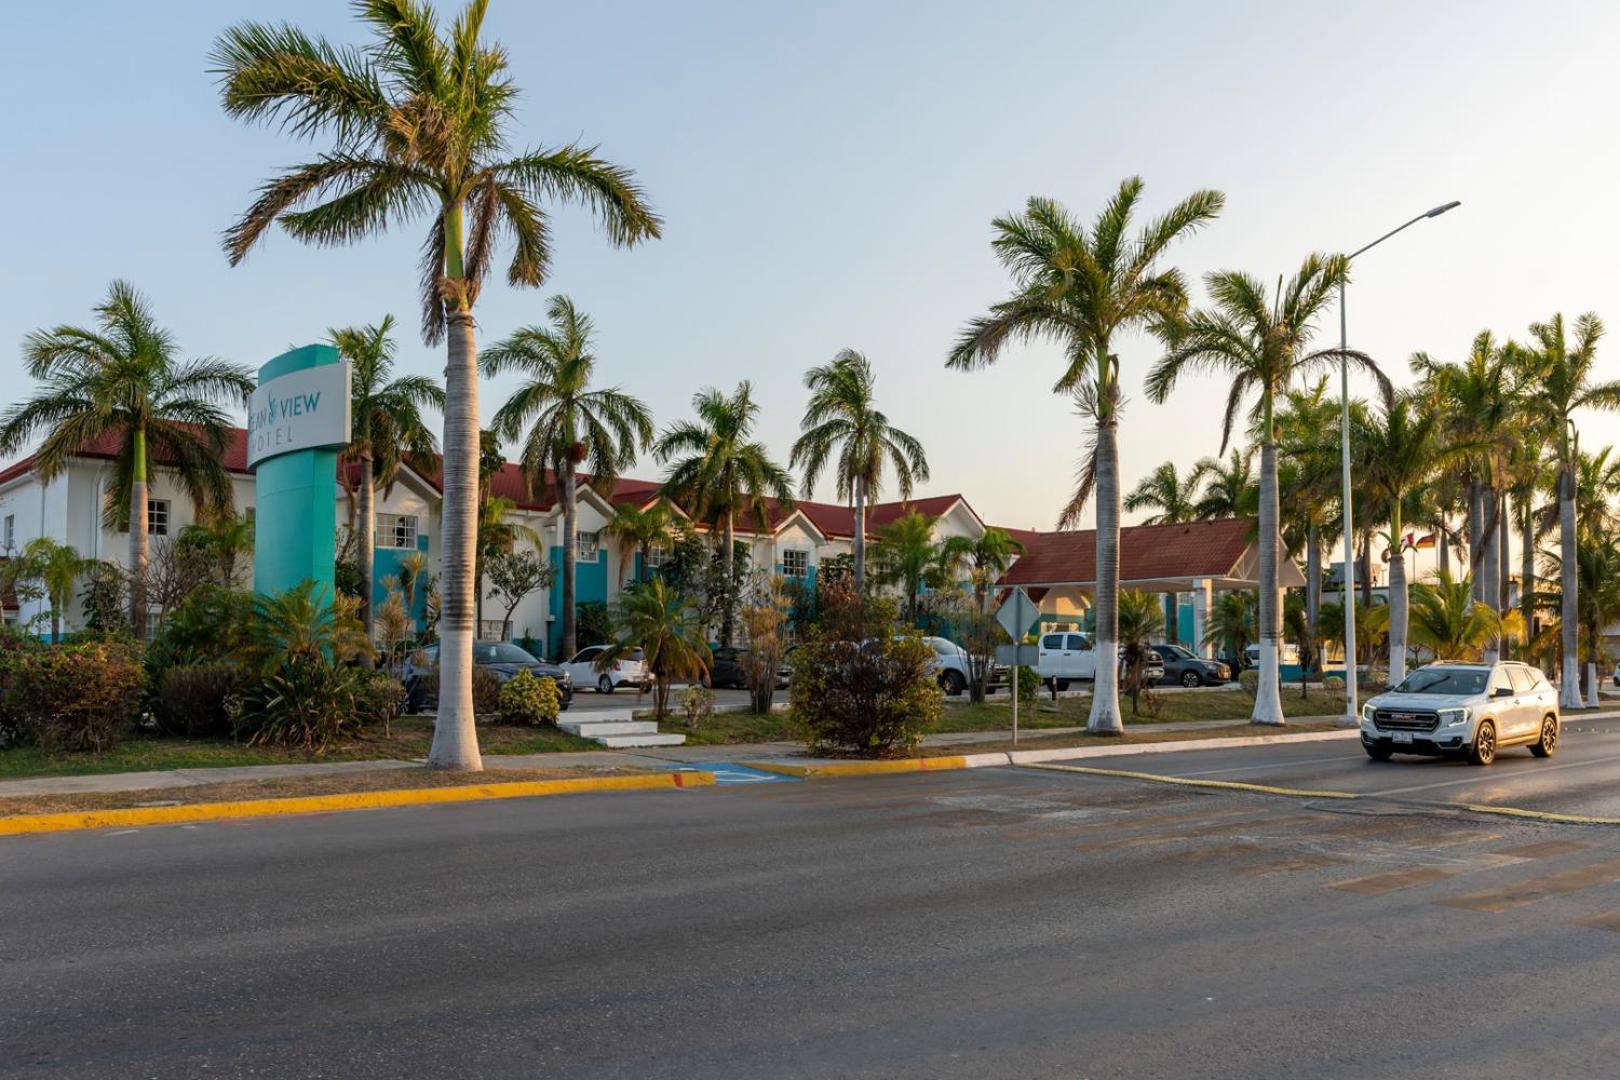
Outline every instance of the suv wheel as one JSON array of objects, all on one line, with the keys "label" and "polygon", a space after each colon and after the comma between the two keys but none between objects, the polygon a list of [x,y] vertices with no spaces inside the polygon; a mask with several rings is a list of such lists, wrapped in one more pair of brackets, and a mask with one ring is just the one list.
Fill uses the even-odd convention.
[{"label": "suv wheel", "polygon": [[1393,752],[1391,748],[1374,745],[1370,746],[1364,743],[1364,749],[1368,757],[1375,761],[1382,762],[1386,762],[1391,759]]},{"label": "suv wheel", "polygon": [[1490,766],[1496,755],[1497,748],[1496,729],[1493,721],[1483,720],[1478,724],[1473,742],[1468,751],[1468,761],[1477,766]]},{"label": "suv wheel", "polygon": [[1200,675],[1195,671],[1190,670],[1183,673],[1180,679],[1181,686],[1188,688],[1195,688],[1200,686],[1202,682]]},{"label": "suv wheel", "polygon": [[1552,756],[1556,749],[1558,738],[1558,723],[1555,717],[1549,716],[1543,719],[1540,738],[1531,748],[1532,754],[1537,757],[1544,758]]},{"label": "suv wheel", "polygon": [[966,690],[966,680],[960,673],[954,670],[946,670],[939,678],[939,685],[946,694],[953,697],[958,696]]},{"label": "suv wheel", "polygon": [[599,677],[596,689],[599,694],[611,694],[614,690],[614,683],[610,676],[604,674]]}]

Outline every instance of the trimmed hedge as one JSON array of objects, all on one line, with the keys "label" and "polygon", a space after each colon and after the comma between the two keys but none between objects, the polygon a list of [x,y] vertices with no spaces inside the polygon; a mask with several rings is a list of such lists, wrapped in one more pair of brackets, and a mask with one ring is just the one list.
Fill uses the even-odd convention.
[{"label": "trimmed hedge", "polygon": [[5,687],[0,706],[0,719],[12,740],[52,749],[103,751],[129,731],[137,715],[145,679],[139,649],[124,643],[100,642],[9,651],[5,663]]}]

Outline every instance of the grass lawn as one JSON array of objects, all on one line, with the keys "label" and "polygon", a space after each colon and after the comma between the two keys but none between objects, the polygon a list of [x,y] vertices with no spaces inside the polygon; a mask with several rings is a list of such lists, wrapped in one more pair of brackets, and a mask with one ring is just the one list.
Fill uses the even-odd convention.
[{"label": "grass lawn", "polygon": [[[0,780],[57,775],[73,775],[293,763],[387,759],[410,760],[426,758],[432,739],[432,717],[412,716],[395,721],[391,737],[372,731],[329,748],[324,754],[312,757],[300,751],[275,747],[250,747],[225,739],[191,739],[142,736],[126,739],[101,754],[78,752],[50,753],[31,746],[0,750]],[[479,725],[479,744],[485,756],[600,750],[600,745],[554,729]]]},{"label": "grass lawn", "polygon": [[483,785],[636,773],[644,770],[619,768],[561,768],[494,770],[476,773],[415,767],[196,785],[182,787],[101,793],[45,794],[0,798],[0,816],[250,800],[360,792],[403,790],[475,784]]},{"label": "grass lawn", "polygon": [[[1249,720],[1254,699],[1239,689],[1160,694],[1157,715],[1148,715],[1145,707],[1133,717],[1128,696],[1121,701],[1121,711],[1126,726],[1162,723],[1221,720]],[[1060,698],[1054,702],[1048,695],[1040,700],[1032,713],[1028,701],[1020,701],[1020,729],[1084,726],[1089,718],[1090,695]],[[944,733],[1011,729],[1010,702],[996,701],[974,706],[963,699],[961,704],[948,703],[938,731]],[[1289,717],[1315,717],[1335,715],[1342,710],[1342,698],[1319,690],[1303,701],[1298,694],[1284,691],[1283,698],[1284,714]]]},{"label": "grass lawn", "polygon": [[1007,739],[969,745],[920,747],[911,755],[921,757],[1019,750],[1108,746],[1200,739],[1209,740],[1271,734],[1295,734],[1305,732],[1343,730],[1332,722],[1292,723],[1282,728],[1260,728],[1246,721],[1226,726],[1190,730],[1163,730],[1148,726],[1133,728],[1128,722],[1123,736],[1098,736],[1080,732],[1030,737],[1022,735],[1016,747]]}]

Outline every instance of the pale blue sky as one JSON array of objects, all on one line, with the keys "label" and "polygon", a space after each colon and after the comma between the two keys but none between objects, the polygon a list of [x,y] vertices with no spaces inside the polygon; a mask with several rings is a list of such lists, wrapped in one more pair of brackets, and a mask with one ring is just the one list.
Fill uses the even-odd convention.
[{"label": "pale blue sky", "polygon": [[[1174,253],[1189,275],[1231,266],[1273,279],[1313,249],[1352,249],[1427,207],[1457,197],[1463,208],[1412,230],[1359,264],[1350,296],[1351,338],[1404,379],[1412,350],[1457,356],[1481,326],[1509,336],[1550,312],[1594,310],[1620,322],[1615,132],[1620,129],[1620,6],[1604,3],[906,3],[561,5],[494,0],[487,31],[509,48],[523,99],[516,141],[550,145],[583,137],[637,172],[668,223],[665,240],[629,252],[607,248],[582,212],[559,209],[554,280],[538,293],[491,285],[479,306],[482,341],[543,318],[545,296],[565,291],[598,321],[601,377],[643,395],[663,423],[683,415],[697,387],[752,378],[764,407],[763,436],[785,461],[803,405],[802,371],[848,345],[868,353],[890,418],[925,441],[935,477],[923,493],[959,491],[991,522],[1049,528],[1070,487],[1084,427],[1049,390],[1059,362],[1051,349],[1018,350],[995,369],[971,375],[944,371],[942,358],[961,324],[1008,290],[988,247],[990,218],[1039,192],[1089,216],[1125,174],[1144,175],[1151,210],[1202,186],[1227,192],[1226,216]],[[112,277],[133,278],[190,350],[257,364],[287,346],[322,338],[327,326],[401,318],[403,368],[438,374],[443,360],[414,337],[419,228],[336,252],[304,248],[277,234],[239,269],[227,268],[217,237],[273,168],[308,158],[314,148],[224,118],[204,59],[218,30],[241,17],[282,18],[346,41],[357,36],[346,5],[330,0],[170,0],[146,4],[80,0],[8,11],[0,90],[0,193],[13,212],[0,269],[0,368],[8,402],[26,392],[15,346],[32,327],[84,319]],[[1145,340],[1125,344],[1128,402],[1121,443],[1127,485],[1168,457],[1186,463],[1217,450],[1220,388],[1212,379],[1187,383],[1162,407],[1139,393],[1155,349]],[[1588,443],[1614,439],[1620,422],[1590,420]],[[510,386],[500,380],[486,387],[486,416]],[[1620,376],[1620,329],[1602,366]]]}]

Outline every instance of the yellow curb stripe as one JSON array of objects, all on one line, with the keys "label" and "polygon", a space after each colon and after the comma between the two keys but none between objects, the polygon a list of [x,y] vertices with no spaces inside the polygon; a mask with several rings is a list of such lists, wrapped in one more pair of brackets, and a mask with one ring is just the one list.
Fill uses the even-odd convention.
[{"label": "yellow curb stripe", "polygon": [[1293,797],[1353,800],[1362,797],[1353,793],[1323,790],[1297,789],[1240,782],[1186,778],[1133,771],[1044,763],[1027,763],[1018,767],[1104,776],[1199,788],[1242,791]]},{"label": "yellow curb stripe", "polygon": [[1594,825],[1620,825],[1620,818],[1561,814],[1560,813],[1478,804],[1462,804],[1460,808],[1477,813],[1556,823]]},{"label": "yellow curb stripe", "polygon": [[965,769],[971,766],[965,755],[905,759],[801,765],[770,761],[743,763],[750,767],[779,774],[800,777],[838,777]]},{"label": "yellow curb stripe", "polygon": [[608,791],[674,789],[715,785],[713,772],[693,771],[687,772],[453,786],[165,806],[0,817],[0,836],[34,833],[182,823],[198,821],[353,810]]}]

